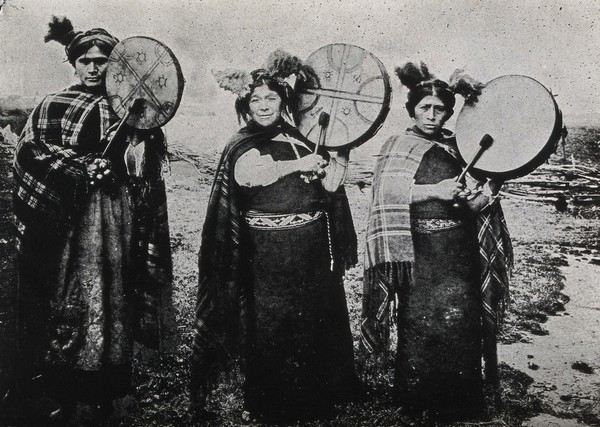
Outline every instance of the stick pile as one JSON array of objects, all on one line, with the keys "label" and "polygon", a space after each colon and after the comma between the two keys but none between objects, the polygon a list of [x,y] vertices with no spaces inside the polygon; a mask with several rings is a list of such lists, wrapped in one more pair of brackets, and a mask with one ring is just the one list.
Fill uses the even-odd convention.
[{"label": "stick pile", "polygon": [[564,211],[569,208],[596,205],[600,205],[600,169],[595,167],[577,164],[572,160],[572,164],[545,164],[539,167],[533,172],[526,176],[507,182],[502,192],[503,196],[527,200],[554,203],[558,210]]}]

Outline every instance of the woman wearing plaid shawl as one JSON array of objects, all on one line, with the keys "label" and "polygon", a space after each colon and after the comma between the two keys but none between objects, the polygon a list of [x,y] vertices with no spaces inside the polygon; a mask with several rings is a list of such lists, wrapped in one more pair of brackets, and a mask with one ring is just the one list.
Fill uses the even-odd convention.
[{"label": "woman wearing plaid shawl", "polygon": [[[239,88],[236,109],[247,124],[230,140],[223,153],[215,176],[203,231],[199,259],[199,285],[195,324],[192,363],[192,408],[197,416],[209,416],[204,407],[208,393],[223,369],[230,372],[233,361],[241,361],[244,377],[244,418],[248,421],[256,418],[269,422],[284,422],[325,416],[332,410],[334,403],[348,397],[356,384],[353,360],[353,348],[343,283],[344,269],[356,262],[356,236],[343,187],[335,193],[326,193],[319,178],[326,166],[326,152],[313,155],[314,145],[282,117],[288,109],[294,110],[290,86],[281,77],[281,67],[268,70],[257,70],[249,75],[231,72],[219,74],[222,86],[228,89]],[[238,78],[243,82],[239,86],[231,83]]]},{"label": "woman wearing plaid shawl", "polygon": [[394,397],[397,404],[414,413],[430,412],[432,416],[448,420],[479,416],[483,409],[482,356],[485,362],[485,379],[493,386],[497,385],[496,334],[508,293],[508,272],[513,252],[497,195],[500,182],[455,182],[463,167],[453,135],[442,126],[453,113],[456,92],[462,94],[468,102],[475,102],[482,85],[457,70],[448,83],[435,79],[424,64],[409,63],[396,69],[402,84],[409,89],[406,107],[415,125],[402,135],[390,138],[382,148],[373,178],[372,199],[367,229],[362,322],[362,343],[371,354],[387,356],[390,320],[397,324],[398,335],[395,368]]},{"label": "woman wearing plaid shawl", "polygon": [[16,149],[14,165],[14,210],[18,230],[19,312],[19,354],[22,362],[20,379],[25,383],[33,376],[41,372],[45,384],[60,406],[50,417],[52,423],[66,422],[79,400],[99,404],[100,416],[107,417],[112,409],[111,400],[131,392],[131,367],[134,340],[153,348],[166,348],[168,328],[172,327],[171,286],[171,261],[164,182],[161,175],[161,161],[166,153],[162,131],[158,129],[141,132],[127,126],[107,158],[100,158],[118,119],[108,105],[104,81],[108,57],[118,40],[102,29],[75,33],[69,20],[53,18],[46,41],[57,40],[66,46],[67,58],[74,68],[79,83],[61,92],[47,96],[31,114]]}]

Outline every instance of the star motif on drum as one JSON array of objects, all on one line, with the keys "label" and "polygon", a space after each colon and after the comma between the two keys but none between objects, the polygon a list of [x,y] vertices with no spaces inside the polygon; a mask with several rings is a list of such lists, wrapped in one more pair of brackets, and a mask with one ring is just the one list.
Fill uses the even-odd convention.
[{"label": "star motif on drum", "polygon": [[161,75],[157,80],[159,87],[163,88],[166,87],[167,82],[167,78],[163,75]]},{"label": "star motif on drum", "polygon": [[362,75],[358,74],[359,75],[353,75],[353,77],[356,83],[360,83],[362,79]]},{"label": "star motif on drum", "polygon": [[122,83],[124,80],[124,75],[120,72],[113,75],[114,80],[118,83]]},{"label": "star motif on drum", "polygon": [[327,80],[331,79],[331,75],[332,75],[331,71],[326,71],[324,72],[324,76]]},{"label": "star motif on drum", "polygon": [[140,63],[146,62],[146,53],[144,52],[137,52],[136,60]]},{"label": "star motif on drum", "polygon": [[346,106],[345,105],[342,109],[342,113],[345,115],[349,115],[351,111],[350,107]]}]

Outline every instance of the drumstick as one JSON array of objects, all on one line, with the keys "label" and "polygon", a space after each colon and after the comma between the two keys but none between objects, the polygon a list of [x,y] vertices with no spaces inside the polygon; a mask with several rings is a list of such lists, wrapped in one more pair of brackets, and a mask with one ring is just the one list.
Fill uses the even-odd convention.
[{"label": "drumstick", "polygon": [[[485,150],[487,150],[492,144],[494,140],[490,135],[486,133],[482,138],[479,143],[479,147],[477,151],[474,155],[470,162],[469,162],[454,182],[463,182],[466,175],[473,166],[481,156]],[[458,208],[461,206],[456,201],[453,205],[454,208]]]},{"label": "drumstick", "polygon": [[467,173],[468,173],[473,166],[479,159],[485,150],[487,150],[492,144],[494,140],[490,135],[486,133],[482,138],[479,143],[479,147],[477,151],[471,160],[466,166],[458,177],[457,176],[456,182],[463,182]]},{"label": "drumstick", "polygon": [[324,146],[326,137],[326,131],[329,124],[330,119],[330,115],[329,114],[325,112],[321,112],[319,116],[318,123],[320,127],[320,132],[318,142],[314,150],[314,154],[316,154],[318,150],[319,146]]},{"label": "drumstick", "polygon": [[115,132],[114,133],[111,139],[107,144],[103,152],[101,157],[105,158],[109,150],[116,138],[116,137],[125,123],[129,118],[133,114],[139,114],[143,112],[144,99],[140,98],[136,98],[132,103],[128,109],[127,113],[125,115],[120,121]]}]

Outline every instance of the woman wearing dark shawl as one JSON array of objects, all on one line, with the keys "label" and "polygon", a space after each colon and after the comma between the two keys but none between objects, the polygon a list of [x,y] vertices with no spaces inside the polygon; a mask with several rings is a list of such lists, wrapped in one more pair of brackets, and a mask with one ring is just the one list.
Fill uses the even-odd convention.
[{"label": "woman wearing dark shawl", "polygon": [[134,340],[156,349],[165,349],[172,338],[171,274],[172,270],[164,183],[161,174],[161,161],[166,153],[163,135],[160,129],[141,131],[126,126],[106,158],[100,158],[109,138],[113,136],[118,118],[110,108],[105,92],[105,76],[108,58],[118,40],[101,28],[76,33],[69,19],[54,18],[45,41],[56,40],[65,46],[66,54],[80,82],[64,91],[47,96],[31,114],[16,148],[14,166],[14,209],[19,238],[18,264],[19,278],[19,335],[20,377],[25,383],[40,372],[50,393],[61,406],[51,414],[50,423],[65,423],[75,409],[77,400],[98,404],[103,418],[111,412],[111,400],[131,393],[131,372]]},{"label": "woman wearing dark shawl", "polygon": [[308,77],[296,58],[277,52],[270,59],[268,69],[256,70],[249,76],[242,73],[226,72],[217,75],[222,86],[238,94],[236,109],[247,124],[230,140],[223,153],[215,177],[203,230],[199,259],[199,289],[195,325],[192,364],[192,404],[198,415],[204,410],[207,394],[223,369],[231,370],[233,361],[241,361],[244,377],[244,418],[280,422],[325,416],[335,403],[347,397],[356,384],[353,361],[353,348],[343,284],[343,274],[346,268],[356,262],[356,236],[343,187],[334,193],[326,193],[319,178],[327,167],[326,153],[312,154],[315,146],[283,118],[294,116],[294,94],[290,85],[282,79],[299,73],[298,80]]},{"label": "woman wearing dark shawl", "polygon": [[468,183],[455,181],[464,164],[458,154],[454,136],[442,126],[453,113],[456,92],[462,94],[468,102],[475,102],[482,85],[457,70],[448,83],[433,78],[424,64],[409,63],[396,69],[401,82],[409,89],[406,107],[415,125],[402,135],[390,138],[381,149],[373,180],[373,197],[368,220],[363,299],[362,342],[370,353],[387,355],[390,319],[397,324],[398,334],[394,387],[394,397],[397,404],[417,413],[428,411],[442,419],[457,419],[480,415],[483,408],[482,356],[485,362],[485,378],[493,386],[497,385],[496,333],[508,295],[508,271],[512,255],[510,240],[498,198],[499,183],[492,181],[485,183],[470,178]]}]

